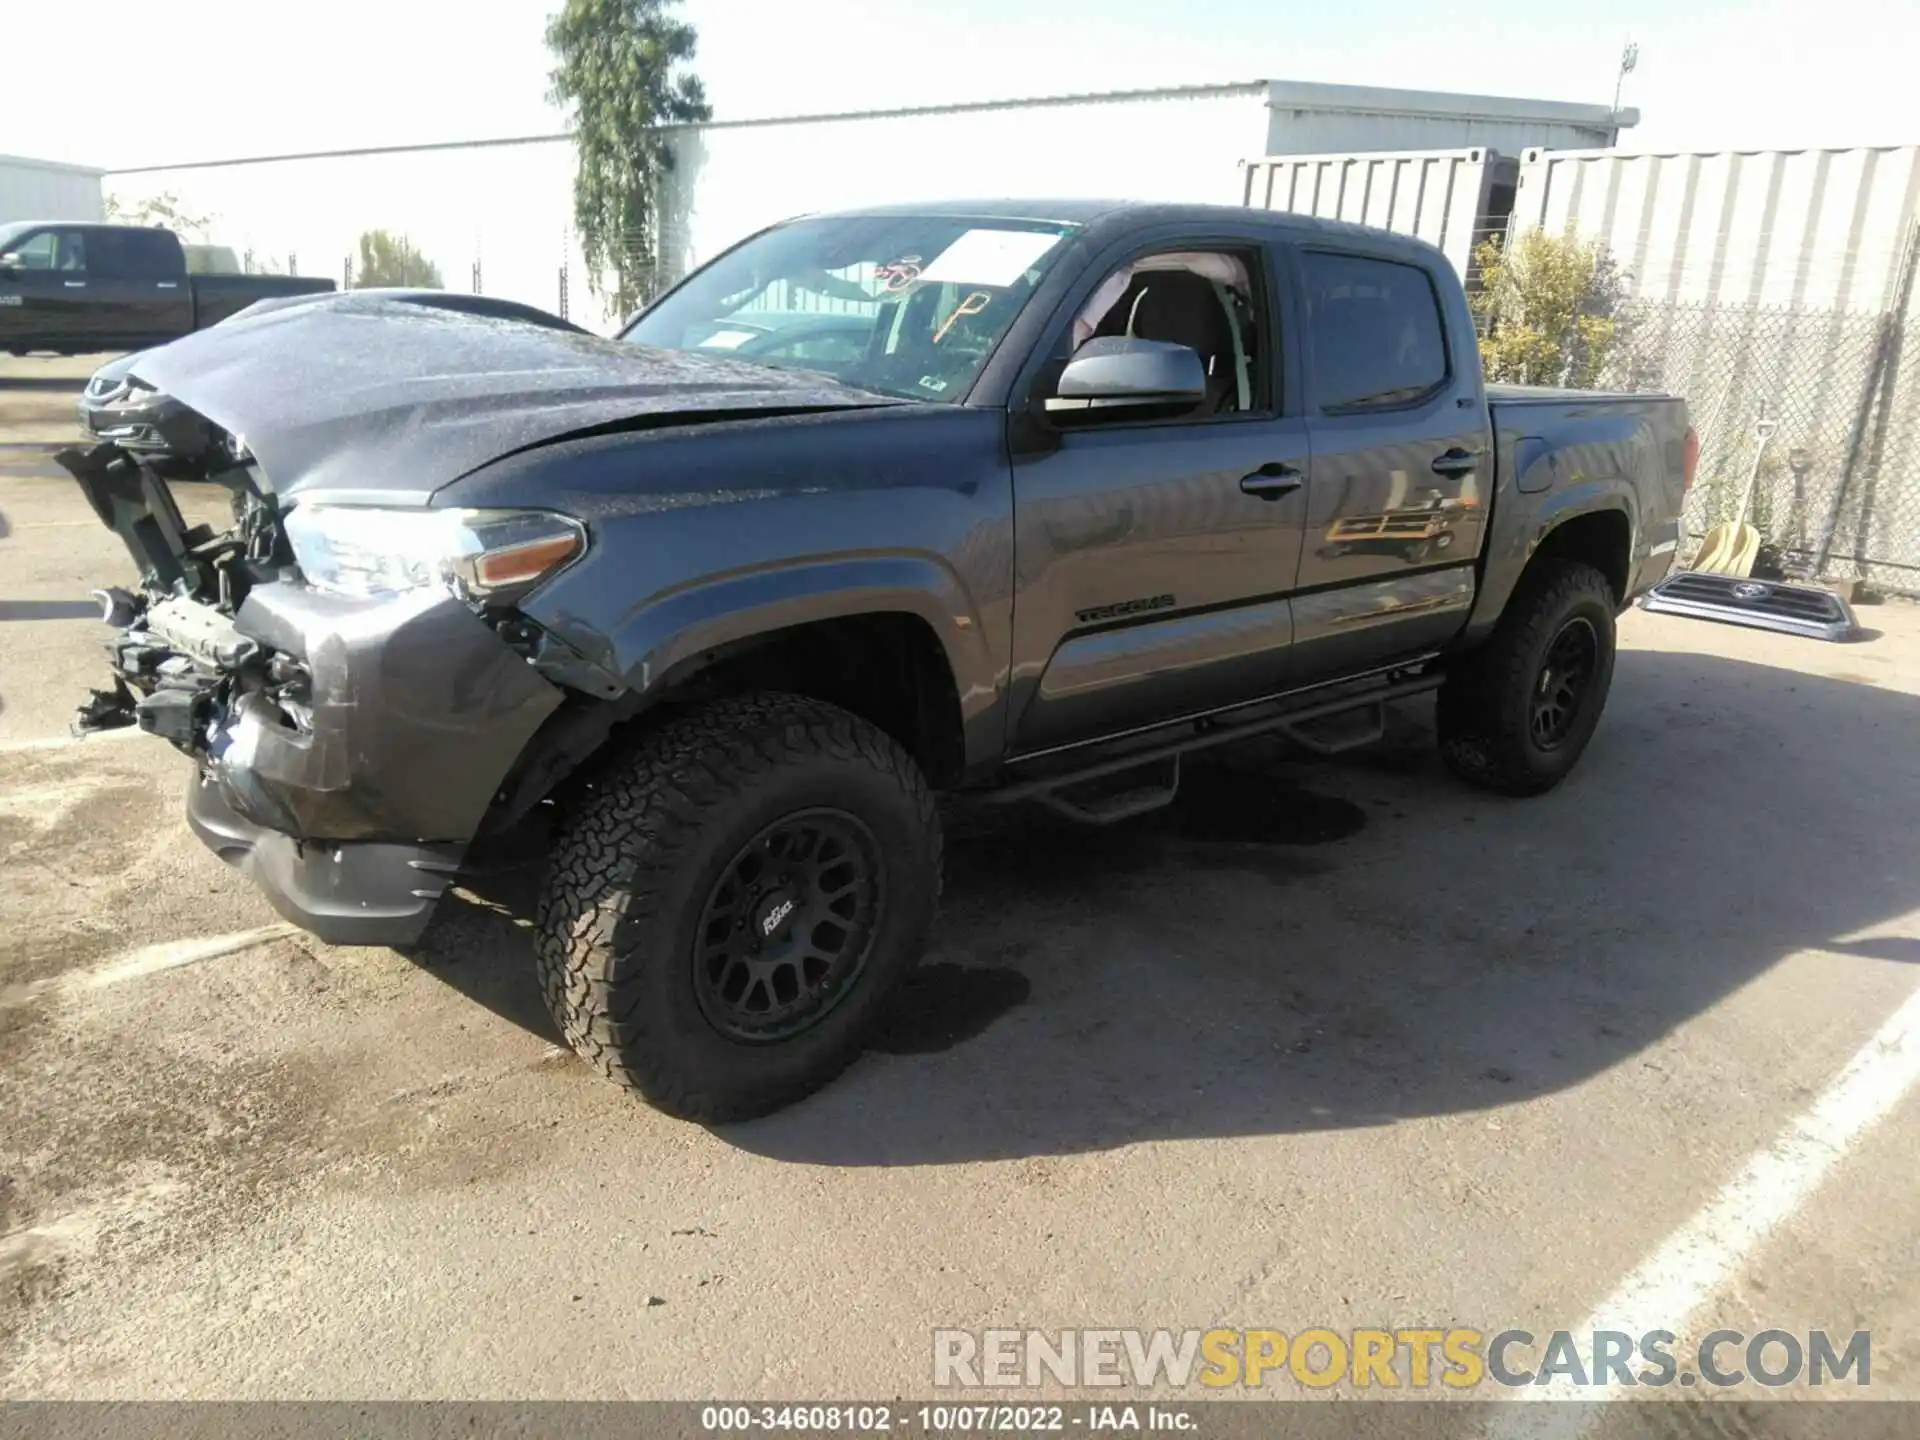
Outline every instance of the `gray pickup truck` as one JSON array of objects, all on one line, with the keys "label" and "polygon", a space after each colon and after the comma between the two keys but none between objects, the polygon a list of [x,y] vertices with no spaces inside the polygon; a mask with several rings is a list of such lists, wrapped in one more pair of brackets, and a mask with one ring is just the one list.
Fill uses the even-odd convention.
[{"label": "gray pickup truck", "polygon": [[[580,1054],[669,1113],[716,1120],[769,1112],[823,1084],[850,1060],[924,945],[941,884],[940,792],[1041,801],[1089,822],[1119,821],[1172,799],[1188,752],[1273,730],[1323,751],[1365,740],[1390,701],[1436,690],[1439,746],[1461,777],[1504,795],[1542,793],[1567,775],[1598,724],[1613,670],[1615,615],[1668,571],[1698,447],[1679,399],[1485,387],[1464,291],[1440,252],[1404,237],[1296,217],[1222,208],[1027,201],[923,206],[798,219],[752,236],[661,297],[613,340],[543,321],[373,294],[290,301],[138,357],[97,428],[143,434],[140,451],[109,440],[62,455],[100,517],[128,542],[141,584],[102,591],[116,681],[82,709],[82,727],[138,723],[197,762],[188,822],[295,922],[334,943],[414,944],[472,847],[543,810],[554,826],[533,959],[557,1021]],[[231,529],[185,523],[158,460],[197,476],[231,491]]]}]

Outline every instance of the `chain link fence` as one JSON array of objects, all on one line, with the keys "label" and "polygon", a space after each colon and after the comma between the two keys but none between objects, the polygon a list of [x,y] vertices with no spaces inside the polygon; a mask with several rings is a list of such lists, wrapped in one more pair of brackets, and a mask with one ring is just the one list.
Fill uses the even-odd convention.
[{"label": "chain link fence", "polygon": [[658,234],[623,236],[614,241],[620,268],[632,288],[634,302],[625,308],[617,305],[611,272],[603,277],[604,284],[596,292],[576,238],[570,234],[563,238],[556,275],[555,292],[551,298],[535,302],[591,328],[609,329],[624,324],[631,314],[670,288],[692,268],[679,237],[666,226]]},{"label": "chain link fence", "polygon": [[1716,524],[1747,519],[1787,573],[1858,582],[1892,593],[1920,593],[1920,307],[1908,285],[1888,313],[1633,300],[1617,313],[1618,337],[1598,383],[1607,388],[1668,391],[1686,397],[1701,440],[1700,466],[1685,516],[1685,531],[1695,542]]}]

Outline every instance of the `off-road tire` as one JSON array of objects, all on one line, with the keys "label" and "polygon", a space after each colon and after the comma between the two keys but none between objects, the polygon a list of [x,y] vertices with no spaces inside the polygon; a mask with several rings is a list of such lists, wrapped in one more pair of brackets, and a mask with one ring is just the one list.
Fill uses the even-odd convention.
[{"label": "off-road tire", "polygon": [[[1599,722],[1610,686],[1615,658],[1615,600],[1607,578],[1592,566],[1576,561],[1547,561],[1524,576],[1489,640],[1449,677],[1437,697],[1436,721],[1442,759],[1457,776],[1480,788],[1511,796],[1537,796],[1557,786],[1574,767]],[[1569,625],[1583,621],[1592,627],[1598,650],[1596,667],[1565,737],[1548,749],[1537,743],[1532,725],[1534,700],[1550,650]]]},{"label": "off-road tire", "polygon": [[[568,1042],[581,1057],[668,1114],[708,1122],[746,1119],[780,1109],[826,1084],[856,1058],[891,995],[922,954],[937,906],[941,880],[942,828],[927,783],[911,757],[884,732],[838,707],[805,697],[765,693],[723,699],[670,719],[609,761],[583,793],[557,834],[538,911],[536,949],[539,978],[550,1010]],[[828,1011],[792,1037],[745,1044],[711,1023],[695,988],[695,935],[714,889],[744,846],[768,826],[814,807],[828,807],[857,819],[878,843],[883,897],[862,966]]]}]

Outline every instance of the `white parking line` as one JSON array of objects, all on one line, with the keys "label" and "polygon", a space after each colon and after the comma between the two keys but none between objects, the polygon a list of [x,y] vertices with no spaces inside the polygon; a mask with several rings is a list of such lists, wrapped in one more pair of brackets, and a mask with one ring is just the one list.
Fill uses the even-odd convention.
[{"label": "white parking line", "polygon": [[159,943],[142,948],[76,978],[75,989],[97,990],[161,971],[220,957],[294,935],[297,927],[282,923],[219,936]]},{"label": "white parking line", "polygon": [[23,1008],[56,991],[72,994],[98,990],[160,972],[236,953],[297,934],[296,926],[276,924],[224,935],[160,943],[135,950],[92,969],[65,976],[0,987],[0,1010]]},{"label": "white parking line", "polygon": [[[1769,1149],[1752,1157],[1739,1173],[1616,1288],[1573,1333],[1578,1337],[1603,1328],[1637,1336],[1656,1329],[1683,1333],[1684,1323],[1818,1187],[1836,1163],[1920,1083],[1920,989],[1916,989],[1807,1109],[1792,1121]],[[1483,1432],[1491,1440],[1576,1440],[1600,1419],[1594,1407],[1503,1408]],[[1518,1390],[1515,1398],[1526,1400],[1597,1400],[1610,1392],[1599,1385],[1578,1387],[1557,1376],[1549,1383]]]},{"label": "white parking line", "polygon": [[83,743],[96,744],[143,734],[137,727],[122,727],[85,736],[68,735],[14,740],[0,740],[0,754],[21,753],[60,749]]}]

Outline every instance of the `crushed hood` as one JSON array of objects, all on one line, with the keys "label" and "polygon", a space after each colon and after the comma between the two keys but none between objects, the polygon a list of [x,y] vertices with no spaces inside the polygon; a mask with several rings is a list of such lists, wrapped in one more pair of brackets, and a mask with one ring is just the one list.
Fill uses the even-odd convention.
[{"label": "crushed hood", "polygon": [[908,403],[839,384],[826,376],[620,342],[528,320],[456,311],[373,292],[328,296],[252,311],[134,358],[127,367],[136,379],[165,393],[244,442],[273,490],[283,495],[320,489],[372,489],[423,497],[506,454],[607,425],[687,422],[726,414],[787,413]]}]

